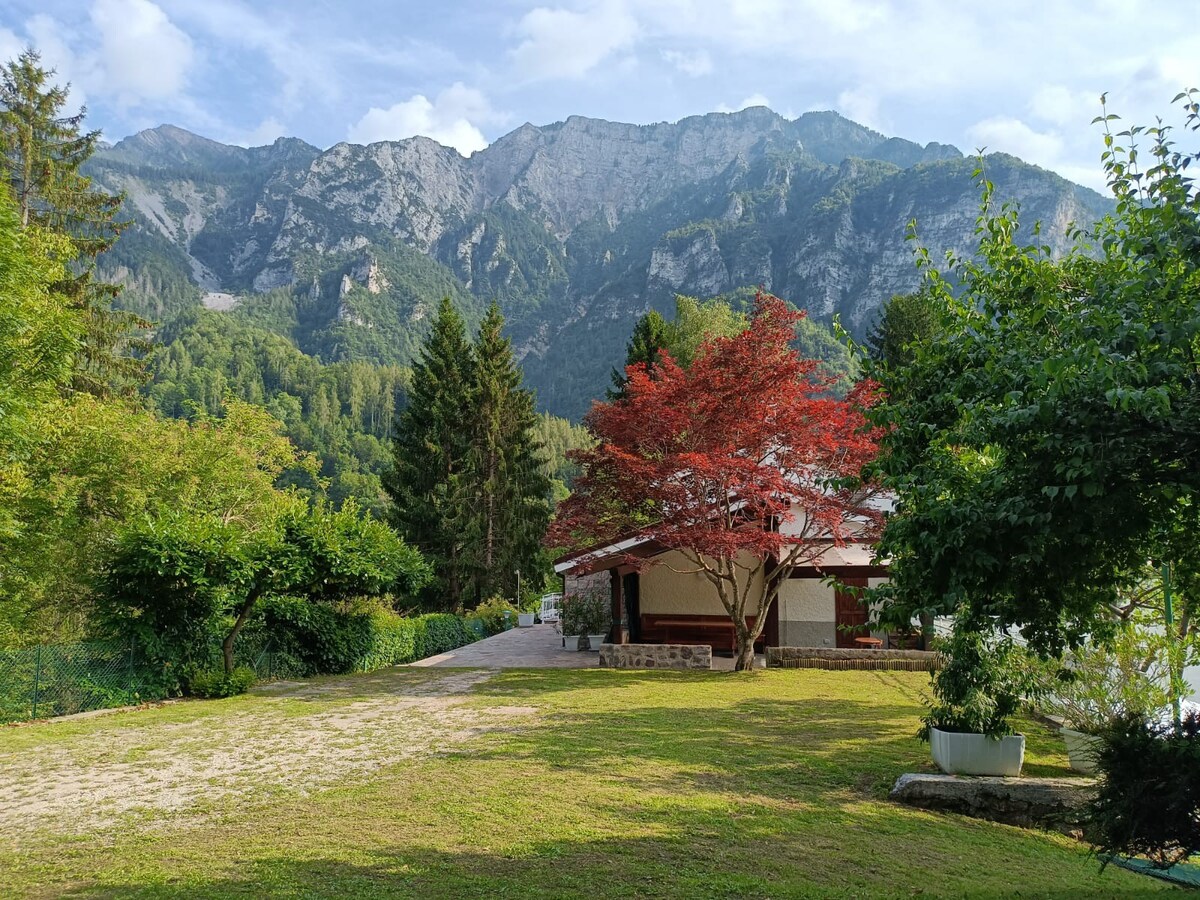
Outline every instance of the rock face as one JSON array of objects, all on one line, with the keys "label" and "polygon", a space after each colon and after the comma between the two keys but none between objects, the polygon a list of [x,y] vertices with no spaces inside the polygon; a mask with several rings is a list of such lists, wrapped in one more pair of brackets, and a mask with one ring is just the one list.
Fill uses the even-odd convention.
[{"label": "rock face", "polygon": [[956,813],[1022,827],[1037,827],[1073,834],[1080,832],[1082,814],[1095,784],[1090,779],[970,777],[919,773],[901,775],[888,796],[893,801],[930,810]]},{"label": "rock face", "polygon": [[[226,146],[168,125],[145,131],[98,152],[87,169],[102,187],[125,192],[136,235],[119,243],[111,267],[124,266],[132,304],[155,310],[201,293],[272,294],[276,322],[285,291],[303,328],[288,334],[308,353],[407,364],[429,324],[421,311],[449,293],[473,323],[493,299],[501,305],[530,382],[551,411],[577,416],[603,389],[637,317],[648,309],[671,310],[676,292],[704,297],[762,285],[824,319],[837,313],[851,332],[864,333],[882,300],[919,282],[905,233],[912,218],[932,256],[972,248],[978,193],[971,176],[975,164],[952,147],[884,136],[832,113],[809,113],[790,121],[762,107],[644,126],[575,117],[542,128],[527,124],[467,158],[424,137],[359,146],[342,143],[323,151],[292,138],[251,149]],[[1042,242],[1062,251],[1069,223],[1087,224],[1108,209],[1100,196],[1010,157],[993,154],[985,162],[999,199],[1019,199],[1026,222],[1043,221]],[[374,298],[362,314],[347,314],[342,277]]]}]

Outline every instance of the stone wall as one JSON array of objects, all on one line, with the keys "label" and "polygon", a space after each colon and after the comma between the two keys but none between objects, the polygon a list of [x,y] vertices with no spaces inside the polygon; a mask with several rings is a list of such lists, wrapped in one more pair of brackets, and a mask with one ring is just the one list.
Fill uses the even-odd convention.
[{"label": "stone wall", "polygon": [[933,671],[941,667],[940,655],[934,652],[913,650],[884,650],[808,647],[766,647],[767,668],[810,668],[836,670],[880,670]]},{"label": "stone wall", "polygon": [[635,669],[667,668],[674,669],[711,669],[712,647],[704,645],[645,644],[601,644],[599,654],[599,667]]}]

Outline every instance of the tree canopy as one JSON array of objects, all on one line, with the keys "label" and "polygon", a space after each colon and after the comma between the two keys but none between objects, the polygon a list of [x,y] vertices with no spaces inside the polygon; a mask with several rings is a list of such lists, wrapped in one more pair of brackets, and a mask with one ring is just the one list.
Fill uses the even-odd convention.
[{"label": "tree canopy", "polygon": [[[994,207],[992,185],[980,174],[983,200],[977,258],[949,257],[946,275],[920,255],[941,340],[917,344],[907,367],[870,367],[882,383],[884,400],[870,414],[885,434],[877,475],[899,498],[884,534],[880,551],[892,559],[892,582],[880,593],[888,613],[904,621],[916,613],[950,614],[962,610],[987,627],[1020,627],[1036,649],[1052,653],[1090,633],[1103,633],[1120,591],[1136,584],[1148,559],[1170,563],[1189,603],[1195,604],[1200,532],[1200,198],[1186,170],[1197,154],[1177,151],[1167,125],[1112,133],[1104,116],[1104,161],[1117,212],[1087,231],[1077,230],[1075,251],[1055,260],[1044,245],[1017,242],[1018,212],[1013,206]],[[1190,131],[1200,122],[1194,93],[1183,98]],[[1149,138],[1149,152],[1139,155],[1138,141]]]}]

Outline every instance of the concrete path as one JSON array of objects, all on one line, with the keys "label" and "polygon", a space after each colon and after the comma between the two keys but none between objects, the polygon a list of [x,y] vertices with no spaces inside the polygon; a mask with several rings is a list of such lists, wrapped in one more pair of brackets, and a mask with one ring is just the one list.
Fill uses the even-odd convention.
[{"label": "concrete path", "polygon": [[[410,664],[415,667],[514,668],[594,668],[598,666],[598,653],[589,651],[567,651],[563,649],[561,636],[552,625],[539,624],[529,628],[515,628],[452,651],[420,660]],[[714,655],[712,665],[713,671],[733,671],[732,656]],[[765,658],[760,654],[756,661],[756,668],[765,668]]]},{"label": "concrete path", "polygon": [[598,667],[598,653],[590,651],[568,651],[563,649],[561,636],[552,625],[540,624],[529,628],[514,628],[458,649],[414,662],[411,666],[422,667],[542,668],[581,668]]}]

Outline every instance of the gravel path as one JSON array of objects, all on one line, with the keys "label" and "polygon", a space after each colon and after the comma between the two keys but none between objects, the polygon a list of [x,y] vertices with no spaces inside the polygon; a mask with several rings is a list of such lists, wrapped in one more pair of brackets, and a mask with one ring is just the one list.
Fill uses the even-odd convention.
[{"label": "gravel path", "polygon": [[60,834],[81,833],[113,827],[119,819],[140,824],[163,814],[203,819],[226,806],[281,792],[300,794],[350,780],[367,778],[376,770],[405,759],[450,751],[480,734],[529,724],[537,710],[529,707],[467,705],[470,689],[493,676],[491,672],[421,673],[398,668],[361,676],[264,685],[253,698],[228,701],[229,714],[214,715],[216,701],[189,703],[113,715],[83,732],[68,731],[52,722],[35,726],[46,743],[7,749],[0,730],[0,833],[10,836],[47,827]]}]

